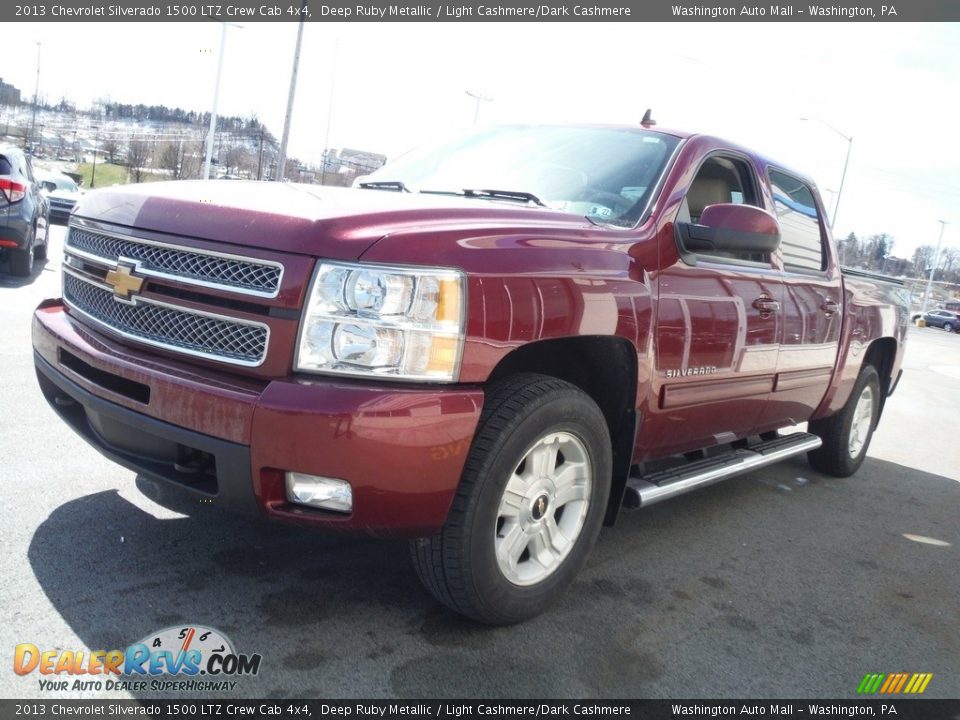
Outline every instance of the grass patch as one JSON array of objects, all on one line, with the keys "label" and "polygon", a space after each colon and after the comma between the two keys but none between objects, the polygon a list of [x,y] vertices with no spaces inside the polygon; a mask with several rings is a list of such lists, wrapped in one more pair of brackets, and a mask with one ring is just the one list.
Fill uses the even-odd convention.
[{"label": "grass patch", "polygon": [[[96,167],[95,187],[100,188],[130,183],[134,183],[134,174],[125,166],[97,162]],[[90,189],[93,170],[93,163],[80,163],[71,171],[81,174],[83,178],[82,186],[86,189]],[[171,179],[170,176],[145,170],[142,174],[141,182],[153,182]]]}]

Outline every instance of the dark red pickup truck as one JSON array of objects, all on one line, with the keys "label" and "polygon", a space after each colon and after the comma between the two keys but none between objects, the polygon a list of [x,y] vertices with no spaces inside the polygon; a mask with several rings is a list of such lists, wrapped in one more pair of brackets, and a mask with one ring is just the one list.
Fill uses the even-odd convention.
[{"label": "dark red pickup truck", "polygon": [[[103,189],[83,197],[71,219],[65,249],[62,298],[45,301],[35,312],[33,335],[39,384],[55,411],[102,453],[147,478],[172,484],[219,505],[318,528],[409,538],[415,567],[432,594],[453,609],[488,623],[510,623],[538,613],[573,579],[604,523],[613,523],[621,507],[642,506],[802,452],[819,471],[844,477],[858,470],[884,405],[899,379],[908,316],[906,292],[897,285],[840,271],[819,195],[809,179],[738,146],[707,136],[637,127],[509,127],[482,130],[395,161],[352,189],[251,182],[178,182]],[[809,431],[780,435],[779,430],[807,421]]]}]

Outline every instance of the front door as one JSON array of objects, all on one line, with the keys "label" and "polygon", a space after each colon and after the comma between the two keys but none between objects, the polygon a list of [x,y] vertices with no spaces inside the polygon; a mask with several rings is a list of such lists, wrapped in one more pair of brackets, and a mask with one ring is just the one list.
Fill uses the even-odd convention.
[{"label": "front door", "polygon": [[[780,310],[783,300],[783,278],[770,253],[685,253],[678,243],[676,260],[660,270],[654,353],[656,402],[651,404],[645,457],[656,457],[728,442],[750,434],[759,422],[774,387],[782,329]],[[719,203],[744,203],[763,207],[754,167],[744,158],[720,153],[708,156],[693,178],[680,209],[677,223],[696,222],[705,207]]]}]

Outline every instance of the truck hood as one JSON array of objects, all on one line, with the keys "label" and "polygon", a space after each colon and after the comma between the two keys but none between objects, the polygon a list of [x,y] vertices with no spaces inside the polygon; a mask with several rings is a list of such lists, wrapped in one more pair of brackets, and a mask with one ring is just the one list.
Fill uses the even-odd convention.
[{"label": "truck hood", "polygon": [[79,217],[153,232],[212,241],[345,260],[358,259],[373,243],[391,232],[463,228],[488,229],[589,229],[592,225],[583,217],[514,202],[285,183],[228,180],[220,181],[181,181],[122,186],[87,192],[79,202],[75,214]]}]

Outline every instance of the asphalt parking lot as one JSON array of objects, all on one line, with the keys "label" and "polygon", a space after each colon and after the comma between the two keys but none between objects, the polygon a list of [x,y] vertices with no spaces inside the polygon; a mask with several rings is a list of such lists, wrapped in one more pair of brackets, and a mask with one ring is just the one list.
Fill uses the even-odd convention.
[{"label": "asphalt parking lot", "polygon": [[[59,294],[59,248],[64,228],[55,227],[49,261],[27,282],[0,272],[0,416],[4,421],[0,452],[3,492],[0,664],[0,697],[55,698],[39,689],[37,674],[21,677],[12,672],[14,646],[29,641],[42,649],[89,650],[125,647],[159,629],[184,622],[217,627],[231,637],[239,651],[263,654],[260,675],[241,680],[236,697],[761,697],[852,697],[866,672],[931,672],[926,697],[960,698],[960,335],[911,328],[903,381],[889,403],[864,468],[850,480],[827,479],[797,459],[625,516],[604,532],[590,562],[571,590],[551,612],[517,627],[492,629],[471,624],[441,607],[419,586],[403,544],[322,536],[193,506],[189,516],[149,500],[138,489],[134,475],[99,456],[55,417],[36,388],[28,328],[32,309],[42,298]],[[85,695],[129,697],[123,692]]]}]

